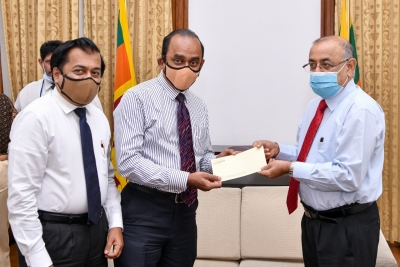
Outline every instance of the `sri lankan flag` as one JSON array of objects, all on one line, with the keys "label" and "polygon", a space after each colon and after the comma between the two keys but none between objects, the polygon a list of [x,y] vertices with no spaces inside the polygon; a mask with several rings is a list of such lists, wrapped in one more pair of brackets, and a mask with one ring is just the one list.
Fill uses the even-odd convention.
[{"label": "sri lankan flag", "polygon": [[[114,90],[114,109],[117,107],[123,95],[127,90],[136,85],[136,79],[134,69],[131,45],[130,42],[130,38],[128,26],[128,22],[125,5],[125,0],[119,0],[119,14],[118,19],[117,42],[116,65],[115,77]],[[111,153],[111,160],[113,164],[115,171],[115,175],[114,179],[116,183],[117,187],[121,192],[127,183],[127,179],[119,174],[116,167],[116,157],[115,153],[114,142],[113,143]]]},{"label": "sri lankan flag", "polygon": [[357,62],[356,67],[354,78],[355,83],[361,86],[361,82],[359,78],[360,77],[359,72],[358,57],[357,59],[356,45],[353,26],[352,19],[350,12],[350,8],[346,0],[342,0],[341,13],[339,35],[340,36],[346,39],[350,42],[353,47],[354,51],[354,58],[355,58]]}]

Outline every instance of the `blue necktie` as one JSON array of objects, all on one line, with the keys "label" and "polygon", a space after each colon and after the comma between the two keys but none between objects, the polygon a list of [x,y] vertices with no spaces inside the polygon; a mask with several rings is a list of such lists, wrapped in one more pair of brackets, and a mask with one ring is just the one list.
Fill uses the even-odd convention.
[{"label": "blue necktie", "polygon": [[91,223],[96,225],[101,217],[102,212],[101,201],[101,197],[98,176],[95,155],[94,156],[93,143],[92,136],[90,127],[87,122],[86,115],[86,108],[78,108],[73,111],[80,117],[80,129],[81,139],[82,153],[84,166],[84,170],[86,183],[86,187],[88,203],[88,218]]},{"label": "blue necktie", "polygon": [[[192,131],[191,126],[190,115],[188,110],[184,102],[186,97],[180,92],[176,98],[179,103],[177,112],[178,118],[178,127],[179,139],[181,162],[181,170],[186,171],[191,173],[196,172],[195,156],[193,146]],[[188,206],[192,205],[195,201],[197,197],[197,189],[188,185],[186,191],[181,193],[181,198],[184,203]]]}]

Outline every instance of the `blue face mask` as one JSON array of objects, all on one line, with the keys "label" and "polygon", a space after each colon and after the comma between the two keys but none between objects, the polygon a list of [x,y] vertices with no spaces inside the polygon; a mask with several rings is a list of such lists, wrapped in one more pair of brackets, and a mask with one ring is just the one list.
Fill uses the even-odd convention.
[{"label": "blue face mask", "polygon": [[[337,72],[311,72],[310,75],[310,86],[314,92],[315,93],[320,96],[324,99],[328,99],[334,97],[345,87],[338,85],[337,78],[338,73],[341,71],[346,64]],[[344,81],[343,85],[347,83],[348,77],[347,77],[345,83]]]},{"label": "blue face mask", "polygon": [[53,78],[50,76],[46,74],[48,73],[44,72],[43,79],[44,79],[49,82],[49,83],[54,84]]}]

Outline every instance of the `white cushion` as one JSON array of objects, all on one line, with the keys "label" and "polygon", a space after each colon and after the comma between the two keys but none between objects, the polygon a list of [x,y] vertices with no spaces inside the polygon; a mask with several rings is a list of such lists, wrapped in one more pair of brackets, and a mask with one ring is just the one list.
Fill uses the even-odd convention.
[{"label": "white cushion", "polygon": [[242,190],[241,230],[241,255],[243,259],[249,258],[258,259],[271,259],[302,260],[301,233],[301,220],[304,210],[301,203],[296,211],[289,215],[287,210],[286,201],[288,186],[261,186],[259,187],[244,187]]},{"label": "white cushion", "polygon": [[237,261],[226,261],[214,260],[210,260],[196,259],[195,263],[194,263],[193,267],[237,267],[239,266],[239,262]]},{"label": "white cushion", "polygon": [[244,260],[240,263],[240,267],[298,267],[296,266],[300,267],[300,266],[304,267],[304,263],[302,262],[279,261],[257,260]]},{"label": "white cushion", "polygon": [[398,267],[397,262],[393,255],[389,246],[387,243],[386,239],[383,234],[381,230],[380,232],[380,236],[378,248],[378,253],[377,258],[376,267]]},{"label": "white cushion", "polygon": [[241,190],[237,188],[221,188],[212,190],[208,192],[199,191],[198,197],[199,205],[196,216],[198,232],[197,257],[200,258],[226,260],[236,260],[240,259],[240,218]]}]

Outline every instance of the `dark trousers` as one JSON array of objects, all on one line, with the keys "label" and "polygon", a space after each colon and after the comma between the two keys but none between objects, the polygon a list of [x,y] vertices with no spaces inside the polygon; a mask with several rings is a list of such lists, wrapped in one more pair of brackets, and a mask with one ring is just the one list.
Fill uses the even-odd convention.
[{"label": "dark trousers", "polygon": [[19,248],[18,247],[17,245],[18,255],[19,267],[27,267],[27,265],[25,259],[25,258],[22,254]]},{"label": "dark trousers", "polygon": [[104,251],[107,239],[108,229],[108,222],[104,212],[102,217],[97,225],[77,224],[70,224],[47,222],[42,221],[43,231],[43,238],[47,250],[52,260],[55,267],[108,267],[107,259],[105,258]]},{"label": "dark trousers", "polygon": [[380,229],[380,222],[377,204],[373,203],[370,207],[358,213],[349,216],[336,218],[337,224],[317,219],[312,219],[303,215],[302,222],[302,244],[305,267],[374,267],[376,263]]},{"label": "dark trousers", "polygon": [[175,203],[173,199],[168,199],[146,193],[127,185],[122,192],[121,201],[124,229],[123,233],[124,241],[124,246],[121,256],[114,260],[115,267],[163,267],[167,266],[176,267],[192,267],[196,258],[197,250],[197,229],[195,217],[198,204],[197,201],[189,207],[182,203]]}]

